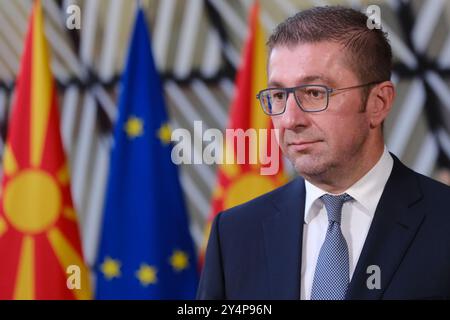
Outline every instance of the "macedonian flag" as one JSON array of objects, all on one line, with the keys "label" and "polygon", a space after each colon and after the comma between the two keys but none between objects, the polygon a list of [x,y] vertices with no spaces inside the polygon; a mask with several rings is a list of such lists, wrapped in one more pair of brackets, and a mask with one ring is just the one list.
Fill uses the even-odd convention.
[{"label": "macedonian flag", "polygon": [[[241,62],[241,66],[237,74],[235,95],[230,110],[230,116],[228,128],[236,132],[240,129],[244,132],[256,132],[255,136],[249,133],[246,137],[257,138],[257,143],[251,143],[247,139],[244,150],[238,147],[239,143],[235,140],[230,147],[230,140],[226,139],[227,143],[224,151],[227,155],[226,158],[235,160],[231,163],[227,161],[219,167],[217,175],[217,185],[212,198],[211,213],[205,234],[208,239],[211,222],[217,213],[224,210],[248,201],[272,190],[287,182],[287,178],[284,172],[281,153],[278,145],[274,142],[273,127],[270,117],[265,115],[256,98],[257,93],[267,86],[267,76],[266,72],[267,56],[265,42],[265,34],[259,19],[259,4],[256,0],[251,9],[249,19],[249,34],[246,41]],[[261,168],[275,165],[267,162],[260,155],[269,155],[272,161],[277,161],[276,172],[266,175]],[[246,160],[240,163],[238,159],[240,157]],[[202,255],[200,255],[200,266],[202,263]],[[258,159],[256,163],[250,159]],[[245,152],[244,156],[238,153]],[[233,153],[232,158],[228,155]]]},{"label": "macedonian flag", "polygon": [[84,263],[80,242],[77,219],[71,197],[68,164],[64,153],[60,134],[59,115],[55,84],[50,71],[47,45],[43,30],[43,18],[40,0],[34,3],[18,77],[4,154],[0,217],[0,299],[89,299],[91,295],[88,271]]}]

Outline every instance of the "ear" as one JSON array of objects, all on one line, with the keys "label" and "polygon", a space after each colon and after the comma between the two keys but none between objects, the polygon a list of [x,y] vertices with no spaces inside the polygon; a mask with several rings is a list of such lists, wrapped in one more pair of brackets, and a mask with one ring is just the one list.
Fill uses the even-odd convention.
[{"label": "ear", "polygon": [[368,98],[366,112],[368,112],[369,119],[371,128],[375,128],[381,126],[381,125],[388,115],[392,107],[395,96],[395,89],[393,83],[390,81],[385,81],[373,87]]}]

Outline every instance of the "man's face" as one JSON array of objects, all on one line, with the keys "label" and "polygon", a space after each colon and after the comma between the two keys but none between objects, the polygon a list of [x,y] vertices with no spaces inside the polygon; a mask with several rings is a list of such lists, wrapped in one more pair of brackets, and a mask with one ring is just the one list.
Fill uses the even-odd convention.
[{"label": "man's face", "polygon": [[[293,95],[289,95],[285,113],[271,117],[275,128],[279,129],[280,134],[279,143],[283,152],[294,165],[298,173],[306,178],[328,178],[345,175],[352,166],[357,165],[356,159],[363,161],[365,152],[369,143],[370,123],[367,113],[362,111],[362,89],[352,89],[338,92],[330,96],[328,108],[322,112],[310,113],[302,111],[298,106]],[[273,49],[269,58],[268,69],[268,77],[269,87],[292,87],[305,84],[319,84],[334,88],[340,88],[353,86],[361,84],[354,72],[345,63],[343,58],[346,53],[339,44],[330,42],[300,44],[291,47],[280,46]]]}]

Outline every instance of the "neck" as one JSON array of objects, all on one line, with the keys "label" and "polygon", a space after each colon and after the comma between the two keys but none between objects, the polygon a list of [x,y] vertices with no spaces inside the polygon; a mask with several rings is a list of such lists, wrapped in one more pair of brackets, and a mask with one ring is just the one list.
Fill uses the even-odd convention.
[{"label": "neck", "polygon": [[359,156],[354,156],[346,163],[344,168],[331,168],[321,175],[312,177],[305,177],[308,181],[323,190],[333,194],[338,194],[342,193],[353,185],[365,175],[374,167],[381,157],[384,151],[384,142],[382,141],[375,145],[371,143],[370,148],[360,153]]}]

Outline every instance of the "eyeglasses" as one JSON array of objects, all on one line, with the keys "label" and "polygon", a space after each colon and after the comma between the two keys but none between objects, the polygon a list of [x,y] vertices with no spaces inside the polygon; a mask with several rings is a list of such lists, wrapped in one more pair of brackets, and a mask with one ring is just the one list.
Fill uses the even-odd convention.
[{"label": "eyeglasses", "polygon": [[270,88],[262,90],[258,93],[256,97],[260,102],[262,108],[265,113],[270,116],[279,115],[285,112],[286,107],[286,103],[291,92],[293,93],[297,105],[305,112],[319,112],[327,109],[330,95],[339,91],[347,90],[369,86],[380,83],[382,81],[377,81],[364,84],[342,88],[333,88],[323,85],[304,85],[288,88]]}]

